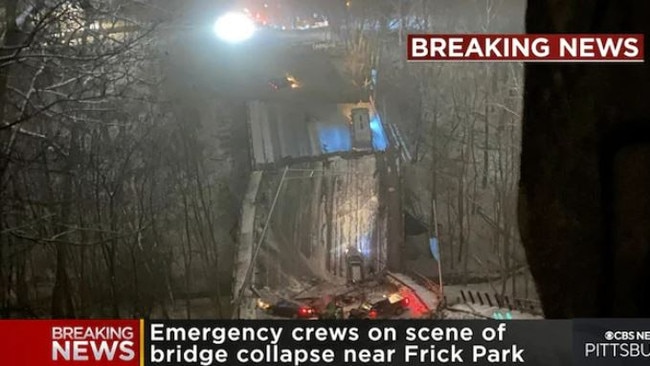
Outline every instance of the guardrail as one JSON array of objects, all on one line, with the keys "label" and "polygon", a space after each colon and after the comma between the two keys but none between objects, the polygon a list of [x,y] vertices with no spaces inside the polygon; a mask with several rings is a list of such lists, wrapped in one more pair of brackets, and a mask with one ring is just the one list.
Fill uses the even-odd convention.
[{"label": "guardrail", "polygon": [[398,126],[394,124],[390,123],[388,125],[391,133],[396,143],[398,150],[400,151],[402,160],[406,163],[412,161],[412,157],[408,148],[405,143]]},{"label": "guardrail", "polygon": [[461,290],[460,292],[463,303],[478,305],[483,305],[492,307],[494,306],[511,310],[515,310],[529,313],[535,315],[543,315],[543,311],[540,302],[536,300],[512,298],[506,295],[492,294],[484,292],[465,290]]},{"label": "guardrail", "polygon": [[[501,308],[529,313],[535,315],[543,315],[541,302],[537,300],[512,298],[506,295],[502,295],[495,293],[492,294],[484,292],[468,290],[460,290],[461,297],[457,300],[461,303],[476,305],[496,306]],[[425,276],[413,271],[408,271],[407,274],[416,282],[422,286],[435,293],[441,298],[441,307],[449,303],[446,295],[441,296],[440,289],[440,285],[431,280]]]}]

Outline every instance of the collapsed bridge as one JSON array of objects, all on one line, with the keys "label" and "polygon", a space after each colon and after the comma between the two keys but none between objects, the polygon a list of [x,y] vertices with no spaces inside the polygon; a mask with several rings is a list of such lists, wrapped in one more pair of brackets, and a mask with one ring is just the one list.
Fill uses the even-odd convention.
[{"label": "collapsed bridge", "polygon": [[385,269],[388,252],[388,212],[391,208],[383,204],[388,191],[383,149],[388,146],[378,117],[371,109],[367,123],[373,140],[372,147],[361,151],[354,150],[355,142],[346,115],[357,106],[332,105],[329,109],[324,105],[298,108],[294,106],[271,105],[256,102],[249,105],[249,118],[252,165],[256,168],[252,174],[242,213],[242,224],[234,280],[234,293],[239,306],[235,318],[255,317],[250,311],[255,297],[250,288],[263,288],[288,295],[304,290],[313,280],[330,283],[334,286],[344,284],[348,275],[347,255],[352,247],[364,257],[364,273],[374,273]]}]

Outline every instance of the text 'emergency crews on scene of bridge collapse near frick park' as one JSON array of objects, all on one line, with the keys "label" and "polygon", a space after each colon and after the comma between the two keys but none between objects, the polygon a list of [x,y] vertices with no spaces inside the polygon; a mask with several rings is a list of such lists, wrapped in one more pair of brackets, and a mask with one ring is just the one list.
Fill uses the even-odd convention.
[{"label": "text 'emergency crews on scene of bridge collapse near frick park'", "polygon": [[[524,350],[516,345],[500,344],[506,331],[506,323],[501,323],[495,326],[485,326],[478,332],[469,327],[408,327],[399,329],[388,326],[377,326],[362,330],[354,326],[262,327],[180,327],[154,323],[150,325],[149,359],[151,364],[207,365],[220,364],[282,364],[298,366],[305,364],[356,363],[388,364],[395,363],[409,363],[414,364],[480,362],[512,364],[524,362]],[[486,343],[491,346],[473,344],[474,341]]]},{"label": "text 'emergency crews on scene of bridge collapse near frick park'", "polygon": [[452,61],[456,62],[469,61],[497,62],[502,61],[543,62],[644,62],[644,34],[554,34],[550,35],[522,34],[509,35],[501,34],[419,35],[410,34],[408,38],[407,49],[407,57],[409,61]]}]

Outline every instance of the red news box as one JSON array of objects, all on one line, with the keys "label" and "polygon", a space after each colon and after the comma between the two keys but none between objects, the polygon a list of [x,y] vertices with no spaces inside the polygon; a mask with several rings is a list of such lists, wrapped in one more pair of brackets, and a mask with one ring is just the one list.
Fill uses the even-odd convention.
[{"label": "red news box", "polygon": [[408,36],[407,49],[407,57],[408,61],[499,62],[644,62],[644,34],[468,34],[456,35],[412,34]]},{"label": "red news box", "polygon": [[101,366],[115,365],[128,366],[142,365],[143,328],[140,320],[2,320],[0,324],[0,365],[7,366],[92,365]]}]

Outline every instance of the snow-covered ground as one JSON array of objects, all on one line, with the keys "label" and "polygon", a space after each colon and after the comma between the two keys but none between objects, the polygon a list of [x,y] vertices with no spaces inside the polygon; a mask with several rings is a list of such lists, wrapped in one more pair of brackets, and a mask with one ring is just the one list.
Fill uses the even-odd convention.
[{"label": "snow-covered ground", "polygon": [[[445,286],[445,292],[448,302],[453,303],[461,298],[460,290],[471,291],[491,294],[500,293],[504,289],[501,281],[494,281],[492,282],[487,282],[462,285],[453,285]],[[523,288],[524,280],[521,275],[516,278],[516,286],[513,290],[512,281],[509,279],[506,283],[504,294],[508,294],[512,297],[514,291],[515,298],[537,300],[538,298],[534,284],[530,284],[528,288]]]},{"label": "snow-covered ground", "polygon": [[[409,311],[394,318],[404,319],[427,318],[438,305],[438,298],[436,294],[423,287],[407,275],[399,273],[388,273],[387,278],[392,285],[372,282],[354,287],[341,283],[335,284],[324,282],[317,284],[302,283],[302,291],[298,288],[277,290],[263,289],[258,291],[259,296],[268,302],[275,302],[281,299],[292,299],[299,302],[310,303],[314,306],[324,307],[332,296],[343,295],[351,296],[357,299],[343,307],[346,315],[351,309],[356,308],[364,301],[376,302],[395,291],[396,286],[398,292],[410,300]],[[467,304],[467,303],[451,305],[441,310],[441,319],[470,319],[483,320],[492,319],[515,320],[528,320],[543,319],[543,316],[516,310],[511,310],[496,306]],[[255,314],[247,313],[251,318],[266,319],[275,318],[258,309]]]},{"label": "snow-covered ground", "polygon": [[[480,283],[476,284],[445,286],[444,291],[445,296],[449,305],[468,303],[480,306],[481,302],[476,294],[480,294],[481,299],[486,306],[498,304],[497,295],[501,293],[502,287],[497,283]],[[521,289],[513,295],[512,290],[512,286],[507,286],[505,293],[508,298],[508,303],[519,309],[525,309],[525,311],[539,315],[542,311],[540,301],[535,297],[536,292],[529,292],[527,296]],[[466,297],[463,299],[463,292]],[[472,297],[468,296],[470,292]],[[487,300],[488,296],[490,301]]]}]

